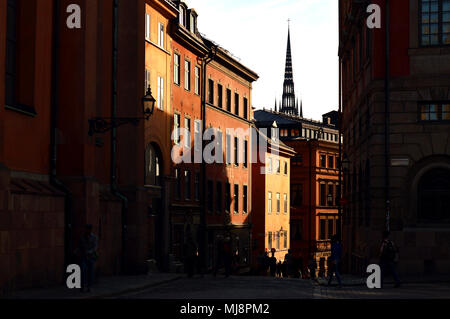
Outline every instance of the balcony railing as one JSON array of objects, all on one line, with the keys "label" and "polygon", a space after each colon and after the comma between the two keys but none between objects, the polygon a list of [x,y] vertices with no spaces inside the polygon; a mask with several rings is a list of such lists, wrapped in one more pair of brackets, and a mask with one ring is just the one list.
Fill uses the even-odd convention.
[{"label": "balcony railing", "polygon": [[317,251],[322,252],[326,251],[330,251],[331,249],[331,242],[328,240],[324,240],[326,241],[319,241],[316,243],[316,247]]}]

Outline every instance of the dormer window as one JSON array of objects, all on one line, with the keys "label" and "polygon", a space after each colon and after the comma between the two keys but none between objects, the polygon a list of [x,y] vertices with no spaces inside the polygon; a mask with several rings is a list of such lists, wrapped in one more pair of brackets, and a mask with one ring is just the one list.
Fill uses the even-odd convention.
[{"label": "dormer window", "polygon": [[190,31],[193,33],[195,33],[195,17],[192,13],[190,16],[191,21],[190,19]]},{"label": "dormer window", "polygon": [[184,26],[185,28],[186,24],[185,18],[186,14],[186,11],[184,7],[182,6],[180,6],[179,9],[179,21],[180,25]]},{"label": "dormer window", "polygon": [[195,34],[197,29],[197,14],[194,9],[190,9],[189,12],[189,30],[190,32]]}]

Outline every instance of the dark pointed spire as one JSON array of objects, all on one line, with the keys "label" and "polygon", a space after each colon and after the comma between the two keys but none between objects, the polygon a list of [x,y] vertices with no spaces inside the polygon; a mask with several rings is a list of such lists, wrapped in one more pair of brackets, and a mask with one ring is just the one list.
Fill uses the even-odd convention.
[{"label": "dark pointed spire", "polygon": [[[282,106],[279,111],[288,114],[295,114],[296,112],[295,97],[295,93],[293,77],[292,58],[290,36],[290,25],[288,26],[287,48],[286,53],[285,76],[283,86]],[[290,20],[287,21],[290,22]]]},{"label": "dark pointed spire", "polygon": [[276,113],[277,111],[277,101],[275,97],[275,104],[274,109]]}]

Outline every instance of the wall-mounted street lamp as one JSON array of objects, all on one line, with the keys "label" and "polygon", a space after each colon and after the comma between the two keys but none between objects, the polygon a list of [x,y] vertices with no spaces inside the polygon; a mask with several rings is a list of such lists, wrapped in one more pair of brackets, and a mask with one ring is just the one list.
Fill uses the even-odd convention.
[{"label": "wall-mounted street lamp", "polygon": [[89,119],[89,136],[92,136],[96,133],[104,133],[109,131],[114,128],[130,123],[136,126],[140,120],[149,120],[149,119],[153,113],[156,101],[151,92],[151,88],[149,87],[146,94],[142,99],[143,117],[134,117],[128,118],[117,117],[109,118],[97,117]]},{"label": "wall-mounted street lamp", "polygon": [[347,154],[344,153],[343,158],[341,163],[342,171],[345,173],[349,171],[350,162],[348,158]]},{"label": "wall-mounted street lamp", "polygon": [[328,206],[332,206],[333,202],[333,196],[330,192],[327,196],[327,198]]}]

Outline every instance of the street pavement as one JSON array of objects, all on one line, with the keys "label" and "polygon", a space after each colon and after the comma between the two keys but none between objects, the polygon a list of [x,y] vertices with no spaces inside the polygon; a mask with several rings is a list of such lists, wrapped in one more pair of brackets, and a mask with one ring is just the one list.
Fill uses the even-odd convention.
[{"label": "street pavement", "polygon": [[315,299],[450,299],[450,278],[420,278],[420,280],[406,280],[400,288],[394,288],[394,282],[387,280],[384,289],[368,289],[363,278],[348,276],[343,276],[343,287],[339,288],[335,285],[328,287],[324,278],[316,281],[290,278],[281,278],[246,276],[231,276],[227,278],[221,274],[216,277],[208,274],[204,276],[197,275],[192,278],[188,278],[183,274],[158,274],[139,276],[100,277],[90,293],[80,293],[78,289],[71,290],[63,286],[49,288],[28,290],[17,292],[7,297],[7,299],[144,299],[174,299],[178,300],[215,299],[219,300],[228,299],[263,299],[286,300]]},{"label": "street pavement", "polygon": [[249,299],[276,299],[281,300],[304,299],[439,299],[443,298],[450,299],[450,286],[449,282],[419,283],[406,283],[395,289],[393,283],[386,282],[384,289],[368,289],[366,285],[356,284],[354,279],[352,284],[346,285],[346,281],[351,282],[348,277],[344,282],[344,286],[340,288],[333,285],[329,287],[319,281],[285,278],[260,277],[232,276],[228,278],[221,276],[215,277],[209,275],[202,277],[184,278],[156,287],[119,296],[117,298],[132,299]]}]

